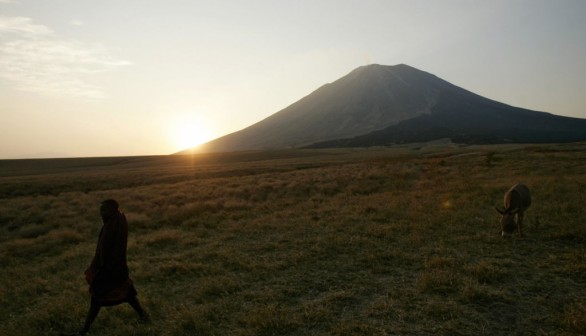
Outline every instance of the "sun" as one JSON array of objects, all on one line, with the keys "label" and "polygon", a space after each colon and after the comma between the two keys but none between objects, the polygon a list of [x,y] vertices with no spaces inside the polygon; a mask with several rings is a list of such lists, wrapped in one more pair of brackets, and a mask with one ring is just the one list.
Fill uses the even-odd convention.
[{"label": "sun", "polygon": [[184,117],[173,119],[169,128],[169,135],[176,149],[181,150],[195,147],[211,140],[214,138],[213,132],[209,125],[203,118],[191,117]]}]

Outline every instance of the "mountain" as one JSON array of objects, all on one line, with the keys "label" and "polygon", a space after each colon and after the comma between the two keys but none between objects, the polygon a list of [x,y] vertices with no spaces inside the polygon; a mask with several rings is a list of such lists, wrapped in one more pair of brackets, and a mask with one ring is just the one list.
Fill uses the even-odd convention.
[{"label": "mountain", "polygon": [[406,65],[386,66],[374,64],[360,67],[334,82],[323,86],[295,103],[263,120],[244,129],[209,142],[201,147],[202,152],[217,152],[304,147],[335,147],[387,145],[399,143],[420,142],[446,138],[458,143],[561,142],[586,140],[586,120],[559,116],[515,107],[485,98],[454,85],[433,75]]}]

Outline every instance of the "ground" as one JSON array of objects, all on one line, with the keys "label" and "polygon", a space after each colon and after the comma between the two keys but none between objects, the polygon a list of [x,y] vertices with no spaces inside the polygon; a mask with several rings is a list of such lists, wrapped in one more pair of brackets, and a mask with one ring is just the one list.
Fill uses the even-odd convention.
[{"label": "ground", "polygon": [[[90,301],[83,273],[91,259],[100,227],[98,207],[102,199],[117,198],[130,223],[128,254],[130,271],[141,301],[152,317],[152,324],[141,325],[129,305],[103,309],[92,327],[93,335],[581,335],[586,333],[586,252],[584,245],[586,234],[586,143],[556,145],[456,146],[448,144],[361,149],[296,150],[186,156],[0,161],[0,335],[49,335],[80,328]],[[502,240],[495,206],[501,206],[504,192],[518,181],[530,186],[534,202],[525,215],[524,237]]]}]

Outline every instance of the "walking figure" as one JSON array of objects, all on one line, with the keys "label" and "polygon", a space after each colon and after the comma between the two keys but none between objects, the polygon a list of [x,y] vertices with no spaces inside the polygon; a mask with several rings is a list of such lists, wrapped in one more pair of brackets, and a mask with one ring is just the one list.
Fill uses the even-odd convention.
[{"label": "walking figure", "polygon": [[119,211],[119,205],[115,200],[109,199],[102,202],[100,208],[100,213],[103,223],[92,262],[85,272],[85,277],[90,287],[91,299],[90,307],[83,327],[79,334],[84,335],[88,332],[101,307],[117,305],[123,303],[129,303],[139,316],[141,321],[147,322],[149,318],[141,306],[137,298],[137,294],[132,281],[129,277],[126,254],[127,250],[128,227],[125,215]]}]

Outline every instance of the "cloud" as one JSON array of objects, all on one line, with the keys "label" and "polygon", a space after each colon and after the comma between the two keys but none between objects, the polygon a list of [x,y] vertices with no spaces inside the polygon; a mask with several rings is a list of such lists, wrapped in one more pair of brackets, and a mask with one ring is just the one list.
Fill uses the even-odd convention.
[{"label": "cloud", "polygon": [[33,24],[32,19],[25,17],[0,17],[0,33],[15,33],[17,34],[31,36],[48,35],[54,33],[48,27],[41,25]]},{"label": "cloud", "polygon": [[83,26],[84,24],[85,23],[81,20],[77,19],[74,19],[70,21],[70,24],[76,26]]},{"label": "cloud", "polygon": [[27,91],[49,96],[82,98],[94,100],[99,100],[105,98],[105,93],[101,87],[88,83],[85,78],[96,73],[110,71],[132,63],[115,59],[110,56],[106,48],[100,45],[93,45],[61,38],[48,27],[33,23],[32,19],[24,17],[0,17],[0,38],[2,42],[0,46],[0,77],[12,82],[18,90]]}]

